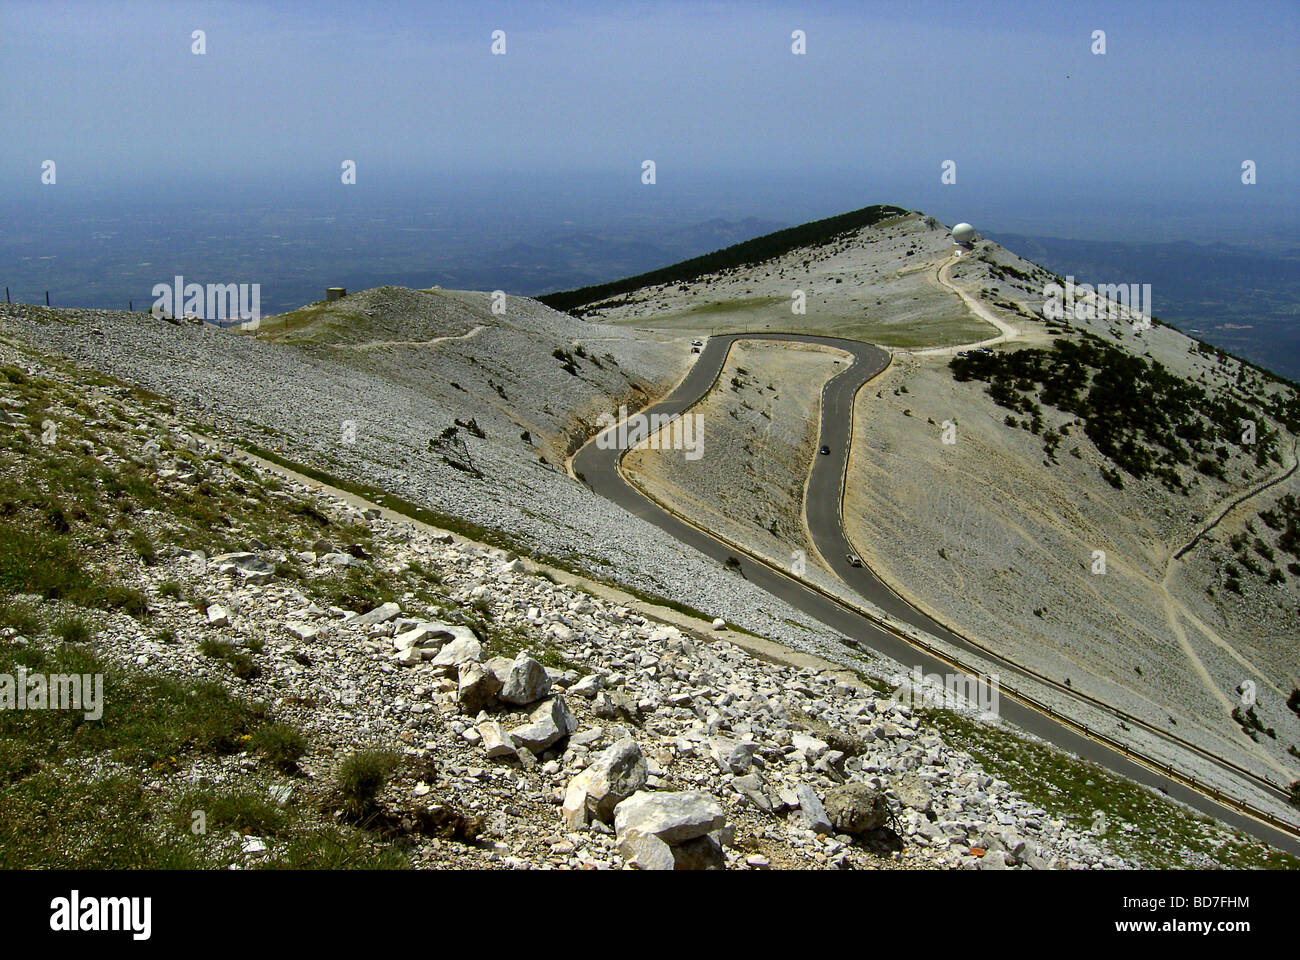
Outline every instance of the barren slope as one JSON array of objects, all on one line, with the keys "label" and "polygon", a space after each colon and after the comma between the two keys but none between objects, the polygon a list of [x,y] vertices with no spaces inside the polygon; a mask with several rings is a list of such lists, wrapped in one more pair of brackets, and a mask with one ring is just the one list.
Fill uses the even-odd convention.
[{"label": "barren slope", "polygon": [[[634,406],[675,382],[690,358],[688,340],[581,322],[523,298],[508,298],[504,315],[493,314],[491,294],[378,288],[291,314],[286,337],[277,318],[266,318],[256,336],[116,311],[58,310],[16,304],[0,306],[0,332],[152,390],[176,403],[184,419],[211,435],[224,436],[405,501],[477,536],[747,626],[802,649],[837,649],[841,643],[831,631],[591,493],[562,470],[565,448],[592,433],[595,417],[625,402]],[[364,348],[365,343],[420,341],[426,345]],[[473,337],[426,342],[465,334],[477,326],[484,328]]]},{"label": "barren slope", "polygon": [[[942,621],[1055,680],[1109,702],[1283,784],[1297,778],[1297,763],[1286,751],[1300,742],[1300,718],[1284,704],[1297,682],[1294,618],[1300,599],[1300,568],[1290,573],[1279,541],[1285,518],[1273,532],[1257,515],[1296,486],[1294,475],[1236,511],[1176,564],[1172,556],[1236,497],[1289,471],[1294,437],[1276,420],[1278,398],[1290,402],[1293,392],[1161,325],[1143,331],[1129,323],[1092,320],[1057,329],[1063,342],[1116,346],[1092,375],[1094,405],[1133,389],[1133,399],[1083,415],[1056,406],[1062,373],[1041,382],[1026,374],[956,382],[947,357],[916,357],[896,364],[876,388],[860,394],[845,519],[850,537],[886,581]],[[1130,421],[1169,431],[1170,444],[1191,450],[1194,436],[1203,448],[1178,464],[1178,453],[1139,431],[1109,455],[1098,448],[1112,432],[1125,439]],[[1236,590],[1225,588],[1233,559],[1228,537],[1248,532],[1235,557],[1253,557],[1260,574],[1243,574]],[[1246,682],[1254,685],[1259,729],[1248,736],[1231,714],[1251,707],[1238,690]],[[1187,409],[1165,410],[1183,391],[1205,390]],[[1160,365],[1137,369],[1135,380],[1117,357],[1139,357]],[[1242,444],[1237,420],[1254,420],[1259,440]],[[1137,477],[1117,461],[1141,465],[1149,454],[1152,473]],[[955,424],[955,444],[941,442],[944,421]],[[995,359],[1026,347],[996,348]],[[1216,424],[1210,414],[1228,411]]]},{"label": "barren slope", "polygon": [[[938,284],[933,273],[954,248],[944,226],[921,214],[909,213],[839,235],[823,246],[796,249],[754,266],[726,270],[686,284],[660,284],[581,308],[583,317],[659,330],[723,333],[768,330],[798,332],[858,339],[887,346],[920,347],[977,341],[990,335],[987,323],[971,315],[957,298]],[[805,294],[805,314],[793,312],[795,291]]]}]

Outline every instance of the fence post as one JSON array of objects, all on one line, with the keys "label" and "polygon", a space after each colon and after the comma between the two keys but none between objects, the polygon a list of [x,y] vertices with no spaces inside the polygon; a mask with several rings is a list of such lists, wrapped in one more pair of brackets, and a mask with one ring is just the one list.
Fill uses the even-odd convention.
[{"label": "fence post", "polygon": [[5,290],[6,292],[6,304],[10,303],[10,292],[8,287],[6,286]]},{"label": "fence post", "polygon": [[46,290],[45,293],[46,307],[50,306],[49,290]]}]

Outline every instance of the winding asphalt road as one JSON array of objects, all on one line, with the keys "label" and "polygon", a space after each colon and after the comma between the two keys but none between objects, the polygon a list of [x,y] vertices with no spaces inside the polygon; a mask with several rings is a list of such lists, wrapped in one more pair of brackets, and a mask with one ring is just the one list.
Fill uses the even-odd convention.
[{"label": "winding asphalt road", "polygon": [[[692,369],[667,398],[639,412],[645,415],[681,415],[706,395],[720,375],[732,345],[738,340],[766,340],[820,344],[850,353],[854,361],[823,386],[819,444],[828,445],[831,454],[816,456],[809,476],[805,500],[807,523],[815,546],[837,576],[858,593],[892,615],[983,659],[994,659],[987,651],[977,649],[898,597],[866,567],[852,567],[846,557],[853,550],[843,531],[840,500],[852,433],[854,399],[862,386],[890,365],[889,352],[859,341],[799,334],[745,333],[710,337]],[[1278,829],[1149,768],[1020,701],[1004,687],[999,703],[1001,716],[1014,725],[1134,781],[1141,783],[1289,852],[1300,855],[1300,837]],[[918,665],[924,673],[948,674],[962,669],[915,646],[860,613],[767,564],[746,555],[740,571],[751,582],[835,630],[909,668]],[[736,556],[738,550],[659,507],[624,480],[618,468],[624,449],[604,449],[595,441],[609,431],[602,431],[573,456],[572,469],[593,491],[720,563]],[[1027,676],[1008,661],[998,663],[1000,676]]]}]

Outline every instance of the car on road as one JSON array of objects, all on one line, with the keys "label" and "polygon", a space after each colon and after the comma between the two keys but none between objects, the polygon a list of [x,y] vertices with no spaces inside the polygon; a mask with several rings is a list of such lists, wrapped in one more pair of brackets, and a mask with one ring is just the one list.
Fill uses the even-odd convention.
[{"label": "car on road", "polygon": [[850,565],[854,567],[862,567],[862,561],[856,554],[848,553],[846,558]]},{"label": "car on road", "polygon": [[822,455],[827,455],[831,452],[829,446],[825,445],[821,445],[819,452]]},{"label": "car on road", "polygon": [[703,347],[703,340],[696,339],[691,342],[692,347]]}]

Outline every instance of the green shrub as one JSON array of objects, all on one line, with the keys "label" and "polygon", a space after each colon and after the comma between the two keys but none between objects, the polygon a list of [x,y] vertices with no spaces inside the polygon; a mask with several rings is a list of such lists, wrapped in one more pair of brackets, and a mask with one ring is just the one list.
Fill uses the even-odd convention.
[{"label": "green shrub", "polygon": [[298,762],[307,749],[306,739],[298,729],[288,724],[276,722],[263,726],[252,736],[252,746],[272,765],[284,772],[290,773],[298,771]]},{"label": "green shrub", "polygon": [[94,632],[92,625],[79,615],[70,615],[60,619],[54,624],[53,634],[66,643],[84,643],[90,639]]},{"label": "green shrub", "polygon": [[401,760],[401,755],[390,751],[367,750],[353,753],[341,765],[336,775],[336,794],[339,805],[344,814],[356,820],[363,819],[375,811],[375,799],[385,784],[389,775]]},{"label": "green shrub", "polygon": [[87,586],[86,575],[72,551],[68,538],[58,534],[38,532],[14,523],[2,523],[0,527],[0,594],[30,593],[51,599],[64,599],[72,597]]},{"label": "green shrub", "polygon": [[[1010,410],[1034,415],[1027,426],[1036,433],[1044,405],[1077,418],[1097,450],[1123,472],[1139,480],[1150,475],[1172,491],[1184,491],[1185,483],[1176,468],[1182,464],[1221,481],[1226,478],[1219,460],[1227,456],[1226,442],[1234,444],[1241,420],[1258,415],[1228,392],[1213,394],[1173,373],[1155,361],[1133,356],[1090,335],[1080,341],[1056,340],[1050,349],[1032,348],[1014,352],[974,353],[954,358],[949,364],[956,381],[986,381],[989,398]],[[1257,460],[1271,458],[1277,451],[1277,433],[1265,430],[1257,444]],[[1105,480],[1122,490],[1119,472],[1102,470]],[[1272,414],[1283,419],[1285,411],[1274,409]]]}]

